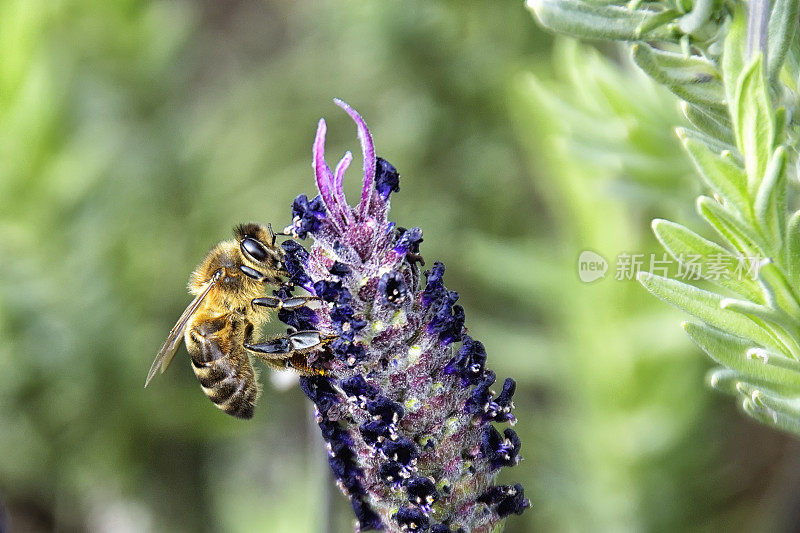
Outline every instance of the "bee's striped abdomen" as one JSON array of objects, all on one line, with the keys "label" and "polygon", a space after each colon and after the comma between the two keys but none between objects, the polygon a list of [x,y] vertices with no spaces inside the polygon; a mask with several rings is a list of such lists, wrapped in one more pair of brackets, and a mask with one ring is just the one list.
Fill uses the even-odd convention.
[{"label": "bee's striped abdomen", "polygon": [[187,344],[191,356],[192,366],[206,396],[222,411],[239,418],[252,418],[259,391],[254,370],[248,354],[244,350],[241,337],[245,330],[240,325],[223,320],[215,323],[224,327],[212,332],[202,327],[190,332]]},{"label": "bee's striped abdomen", "polygon": [[258,389],[252,365],[247,361],[237,367],[230,365],[226,359],[219,359],[206,363],[198,362],[193,358],[193,369],[206,395],[218,408],[231,415],[240,418],[252,418],[255,404],[258,394]]}]

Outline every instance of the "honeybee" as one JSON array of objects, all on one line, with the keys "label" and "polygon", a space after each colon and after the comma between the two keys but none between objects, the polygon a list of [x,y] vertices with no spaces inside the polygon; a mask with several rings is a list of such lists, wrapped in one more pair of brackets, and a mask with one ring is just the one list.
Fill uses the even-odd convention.
[{"label": "honeybee", "polygon": [[193,370],[204,392],[217,408],[235,417],[247,419],[252,418],[259,393],[257,375],[251,361],[252,354],[277,370],[291,368],[303,375],[324,374],[308,365],[307,354],[326,345],[333,339],[316,331],[298,331],[260,343],[253,343],[257,327],[267,322],[275,309],[297,309],[316,299],[310,296],[293,296],[283,299],[264,295],[266,286],[281,286],[289,275],[283,264],[284,251],[275,243],[276,235],[271,228],[253,222],[234,228],[235,240],[223,241],[214,246],[191,275],[188,288],[195,297],[182,314],[168,336],[152,364],[145,383],[146,388],[160,367],[161,374],[169,366],[183,338],[190,356]]}]

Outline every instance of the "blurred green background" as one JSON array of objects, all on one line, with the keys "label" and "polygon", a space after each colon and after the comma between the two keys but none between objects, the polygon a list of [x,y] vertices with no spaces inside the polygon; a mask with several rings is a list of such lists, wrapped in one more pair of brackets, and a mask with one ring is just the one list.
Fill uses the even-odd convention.
[{"label": "blurred green background", "polygon": [[[648,296],[635,282],[613,280],[617,254],[658,252],[648,224],[654,215],[693,223],[692,198],[699,190],[671,130],[682,121],[675,99],[635,72],[620,49],[593,50],[544,34],[518,0],[268,1],[0,0],[0,417],[0,498],[12,531],[340,532],[352,530],[350,506],[331,484],[323,449],[309,420],[309,404],[295,386],[280,387],[263,371],[264,393],[254,421],[244,424],[216,410],[202,394],[181,350],[172,368],[144,391],[143,379],[159,346],[189,299],[184,287],[189,273],[213,243],[229,237],[232,225],[249,220],[287,224],[294,195],[314,193],[309,152],[318,118],[327,118],[329,162],[349,148],[358,154],[354,125],[330,100],[339,96],[360,111],[371,127],[378,152],[401,170],[401,192],[394,197],[392,219],[425,230],[424,256],[446,262],[448,286],[462,293],[470,334],[486,343],[492,369],[519,382],[516,404],[525,462],[502,473],[501,481],[523,483],[535,507],[508,522],[507,531],[794,531],[800,516],[800,447],[795,440],[754,424],[703,385],[709,364],[679,331],[680,314]],[[589,285],[578,281],[577,256],[589,248],[610,261],[607,278]],[[352,195],[360,188],[356,163],[347,182]]]}]

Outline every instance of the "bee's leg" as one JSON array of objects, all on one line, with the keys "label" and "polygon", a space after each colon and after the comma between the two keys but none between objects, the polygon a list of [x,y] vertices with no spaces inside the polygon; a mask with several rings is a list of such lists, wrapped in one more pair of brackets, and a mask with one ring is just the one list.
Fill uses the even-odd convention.
[{"label": "bee's leg", "polygon": [[244,347],[254,355],[274,368],[292,368],[306,375],[317,374],[325,374],[321,370],[311,368],[307,362],[307,353],[314,350],[325,346],[337,337],[333,335],[325,335],[313,330],[293,332],[286,336],[271,339],[262,343],[254,344],[245,343]]},{"label": "bee's leg", "polygon": [[316,297],[296,296],[292,296],[287,298],[271,297],[262,297],[253,299],[251,303],[255,306],[260,306],[278,309],[294,310],[304,306],[309,302],[319,299]]},{"label": "bee's leg", "polygon": [[287,368],[290,368],[305,376],[318,375],[325,375],[326,371],[322,369],[311,367],[308,363],[308,358],[306,354],[297,353],[285,361]]},{"label": "bee's leg", "polygon": [[253,352],[259,357],[272,359],[285,358],[296,352],[304,353],[326,345],[337,337],[334,335],[326,335],[314,330],[305,330],[291,333],[287,335],[268,340],[262,343],[254,344],[245,343],[245,348]]},{"label": "bee's leg", "polygon": [[304,376],[321,375],[326,375],[326,371],[320,368],[316,368],[309,365],[307,354],[296,353],[291,356],[284,359],[261,359],[267,366],[275,370],[283,371],[288,370],[293,370]]},{"label": "bee's leg", "polygon": [[239,268],[242,273],[251,278],[259,282],[277,285],[283,281],[283,271],[277,270],[269,274],[265,274],[246,265],[240,265]]}]

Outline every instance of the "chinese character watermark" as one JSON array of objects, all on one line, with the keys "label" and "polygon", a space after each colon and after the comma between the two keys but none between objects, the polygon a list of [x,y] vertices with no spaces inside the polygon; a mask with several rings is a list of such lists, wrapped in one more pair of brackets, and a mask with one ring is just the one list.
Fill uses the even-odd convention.
[{"label": "chinese character watermark", "polygon": [[[758,257],[738,256],[721,252],[706,255],[696,254],[682,254],[674,258],[665,253],[651,254],[625,252],[618,254],[613,265],[615,281],[635,280],[639,272],[646,271],[656,275],[683,281],[696,281],[700,280],[719,281],[729,279],[742,280],[746,279],[757,280],[759,269],[764,258]],[[602,256],[595,252],[587,250],[581,253],[578,259],[578,273],[581,281],[588,283],[604,278],[609,268],[609,262]]]}]

